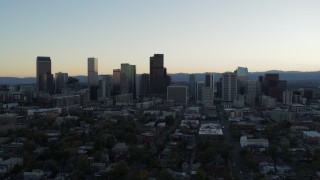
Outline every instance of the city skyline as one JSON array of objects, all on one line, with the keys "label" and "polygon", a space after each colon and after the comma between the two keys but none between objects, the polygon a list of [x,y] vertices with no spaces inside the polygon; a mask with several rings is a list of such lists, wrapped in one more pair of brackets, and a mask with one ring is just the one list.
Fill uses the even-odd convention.
[{"label": "city skyline", "polygon": [[137,64],[137,74],[148,73],[149,59],[150,55],[160,53],[166,55],[166,62],[164,66],[168,68],[168,74],[183,72],[189,73],[233,71],[238,66],[248,67],[250,71],[262,71],[273,70],[316,71],[320,70],[319,60],[320,56],[318,49],[320,45],[320,10],[319,12],[320,2],[316,1],[303,2],[299,1],[266,1],[262,2],[248,1],[243,2],[233,1],[229,2],[207,1],[196,3],[192,1],[173,1],[150,2],[141,0],[133,2],[129,1],[116,2],[104,1],[93,3],[84,1],[52,2],[38,2],[34,1],[22,2],[0,2],[0,20],[3,25],[0,31],[0,47],[3,51],[0,55],[1,64],[0,69],[0,76],[35,77],[34,59],[38,56],[49,56],[52,60],[52,72],[67,72],[72,76],[86,74],[86,58],[93,56],[99,59],[99,74],[112,74],[112,70],[120,67],[121,63]]},{"label": "city skyline", "polygon": [[149,179],[166,180],[183,179],[187,180],[200,179],[320,179],[320,15],[320,0],[270,0],[266,1],[248,0],[201,0],[164,0],[160,1],[140,0],[69,0],[41,1],[37,0],[19,1],[0,1],[0,179]]}]

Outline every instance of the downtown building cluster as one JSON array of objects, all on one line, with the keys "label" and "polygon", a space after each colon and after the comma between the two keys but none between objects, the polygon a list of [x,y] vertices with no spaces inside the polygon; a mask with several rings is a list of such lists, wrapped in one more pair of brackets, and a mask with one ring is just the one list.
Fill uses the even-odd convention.
[{"label": "downtown building cluster", "polygon": [[16,101],[26,103],[35,99],[38,103],[47,104],[56,107],[66,106],[74,104],[80,104],[83,106],[90,101],[97,101],[102,103],[115,104],[132,104],[140,101],[144,98],[159,97],[164,100],[171,101],[176,105],[199,104],[206,106],[211,106],[217,102],[221,102],[226,105],[242,107],[246,105],[254,106],[257,105],[262,105],[268,108],[275,108],[278,102],[287,105],[295,103],[306,103],[305,95],[309,99],[313,92],[307,89],[303,91],[288,89],[286,81],[279,78],[279,74],[273,73],[268,73],[257,78],[257,79],[248,78],[248,69],[244,67],[239,67],[233,72],[227,72],[219,74],[206,73],[200,78],[195,74],[189,74],[189,82],[185,83],[176,82],[172,83],[171,77],[167,74],[167,70],[164,66],[164,54],[154,54],[149,61],[150,65],[149,72],[138,75],[136,72],[136,66],[126,63],[122,63],[118,69],[113,69],[112,75],[104,75],[98,73],[98,59],[93,57],[87,58],[87,83],[81,83],[78,79],[71,77],[65,72],[51,73],[52,62],[50,57],[37,57],[36,62],[36,85],[34,89],[32,85],[22,85],[15,87],[8,93],[4,90],[0,95],[3,101]]},{"label": "downtown building cluster", "polygon": [[[277,103],[287,104],[287,100],[291,100],[291,103],[297,103],[301,101],[297,96],[293,102],[292,100],[293,94],[292,96],[293,91],[288,90],[287,85],[287,81],[279,79],[279,74],[273,73],[268,73],[264,75],[260,76],[255,80],[253,79],[249,79],[248,73],[248,69],[245,67],[239,67],[233,72],[229,72],[221,73],[221,76],[215,81],[214,74],[210,73],[206,73],[204,76],[204,79],[196,80],[197,79],[195,74],[190,74],[189,77],[188,94],[189,92],[189,102],[197,104],[202,104],[206,106],[212,105],[216,102],[231,106],[243,107],[246,105],[252,106],[259,105],[263,105],[267,107],[275,107]],[[290,95],[288,98],[288,91],[292,93]],[[299,91],[294,93],[299,94]]]},{"label": "downtown building cluster", "polygon": [[[81,99],[86,99],[89,101],[111,102],[121,104],[131,104],[134,100],[152,96],[165,98],[167,93],[167,87],[170,86],[171,80],[170,76],[167,75],[167,70],[164,66],[164,54],[154,54],[154,56],[150,57],[150,74],[145,73],[140,75],[136,75],[136,65],[132,65],[128,63],[121,63],[120,68],[118,69],[114,69],[112,75],[99,75],[98,70],[98,58],[93,57],[87,58],[87,85],[82,85],[74,78],[68,77],[68,73],[59,72],[54,75],[51,72],[51,61],[50,57],[37,57],[36,64],[36,86],[37,96],[40,97],[46,94],[56,96],[64,96],[68,95],[75,90],[80,90],[85,97]],[[82,87],[77,89],[73,88],[73,86]]]},{"label": "downtown building cluster", "polygon": [[[320,118],[320,88],[293,88],[284,80],[280,80],[280,74],[272,73],[261,74],[252,78],[245,67],[238,67],[234,72],[193,74],[187,75],[184,81],[177,81],[174,75],[168,76],[164,63],[163,54],[156,54],[150,58],[150,73],[136,75],[136,66],[124,62],[110,75],[98,74],[98,59],[93,57],[87,59],[87,77],[82,82],[62,72],[51,73],[51,59],[47,57],[37,57],[37,84],[0,85],[0,133],[1,137],[0,154],[0,178],[35,179],[195,179],[200,175],[208,179],[259,179],[263,176],[267,179],[282,179],[278,177],[289,179],[297,175],[298,179],[317,173],[320,160],[316,159],[320,140],[319,126]],[[306,164],[311,170],[302,170]]]}]

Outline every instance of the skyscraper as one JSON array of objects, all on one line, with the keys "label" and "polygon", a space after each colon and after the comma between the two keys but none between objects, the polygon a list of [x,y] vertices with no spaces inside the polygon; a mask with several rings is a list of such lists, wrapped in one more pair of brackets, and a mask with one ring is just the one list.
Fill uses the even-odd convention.
[{"label": "skyscraper", "polygon": [[282,103],[285,105],[291,105],[293,101],[293,91],[291,90],[286,90],[282,92],[282,99],[283,97]]},{"label": "skyscraper", "polygon": [[237,74],[237,78],[242,81],[244,81],[248,80],[248,68],[244,67],[238,67],[236,71],[234,72]]},{"label": "skyscraper", "polygon": [[48,91],[53,91],[53,76],[51,73],[51,61],[50,57],[42,57],[38,56],[37,59],[36,69],[37,81],[36,79],[37,86],[36,86],[38,91],[45,91],[50,92]]},{"label": "skyscraper", "polygon": [[217,89],[216,98],[221,99],[222,97],[222,78],[219,78],[219,81],[217,81],[216,86]]},{"label": "skyscraper", "polygon": [[152,57],[150,57],[150,90],[151,94],[163,95],[166,94],[167,90],[167,86],[169,86],[170,80],[171,79],[167,76],[167,72],[165,67],[164,66],[164,55],[162,54],[154,54],[154,56]]},{"label": "skyscraper", "polygon": [[119,69],[114,69],[113,72],[113,78],[112,76],[113,82],[113,95],[119,95],[121,92],[120,86],[120,82],[121,70]]},{"label": "skyscraper", "polygon": [[265,74],[262,78],[262,91],[265,95],[269,96],[269,89],[272,88],[276,87],[278,83],[279,79],[279,74]]},{"label": "skyscraper", "polygon": [[214,74],[206,74],[205,77],[205,83],[202,94],[203,98],[202,96],[202,103],[207,106],[209,106],[213,105],[214,97]]},{"label": "skyscraper", "polygon": [[98,98],[98,59],[93,57],[89,58],[88,59],[88,85],[90,93],[90,100],[97,100]]},{"label": "skyscraper", "polygon": [[239,67],[234,71],[237,75],[238,83],[237,82],[238,94],[244,95],[245,93],[246,88],[245,85],[246,87],[246,82],[248,79],[248,69],[245,67]]},{"label": "skyscraper", "polygon": [[256,104],[257,102],[258,104],[258,85],[260,83],[256,80],[248,80],[246,81],[245,92],[245,103],[250,106],[252,106]]},{"label": "skyscraper", "polygon": [[176,105],[187,105],[188,99],[188,90],[187,86],[168,86],[167,89],[167,100],[173,100]]},{"label": "skyscraper", "polygon": [[136,99],[136,94],[137,96],[136,92],[137,88],[136,87],[136,65],[131,65],[131,77],[132,79],[131,83],[130,92],[132,93],[133,97],[133,99]]},{"label": "skyscraper", "polygon": [[191,101],[194,101],[196,96],[195,97],[196,87],[196,81],[195,74],[190,74],[189,77],[189,95],[191,99]]},{"label": "skyscraper", "polygon": [[101,79],[99,82],[99,96],[101,99],[105,99],[111,97],[111,93],[113,89],[112,84],[113,84],[112,79],[112,77],[108,75],[103,75],[102,74]]},{"label": "skyscraper", "polygon": [[204,82],[197,82],[196,85],[196,99],[197,103],[201,103],[202,101],[203,93],[202,95],[205,84]]},{"label": "skyscraper", "polygon": [[136,67],[135,65],[131,65],[127,63],[123,63],[122,65],[121,63],[121,69],[120,82],[121,94],[132,94],[133,98],[136,98]]},{"label": "skyscraper", "polygon": [[207,87],[214,90],[214,74],[206,74],[205,77],[205,87]]},{"label": "skyscraper", "polygon": [[237,95],[237,77],[236,73],[227,72],[222,74],[222,101],[231,101],[235,100],[235,99]]},{"label": "skyscraper", "polygon": [[282,100],[282,93],[287,87],[287,82],[284,80],[279,80],[279,74],[265,74],[262,78],[262,91],[265,95],[270,96],[273,98],[276,98],[278,102],[281,102]]},{"label": "skyscraper", "polygon": [[150,75],[145,73],[141,75],[140,78],[140,95],[143,97],[147,97],[149,96],[150,88]]},{"label": "skyscraper", "polygon": [[64,73],[60,72],[59,73],[55,73],[55,92],[59,94],[63,92],[63,90],[67,87],[68,79],[68,73]]},{"label": "skyscraper", "polygon": [[98,59],[93,57],[89,58],[88,59],[88,85],[89,87],[93,86],[97,86],[98,84]]},{"label": "skyscraper", "polygon": [[258,89],[257,85],[258,87],[258,82],[255,80],[247,80],[246,85],[246,94],[249,95],[253,96],[257,96]]}]

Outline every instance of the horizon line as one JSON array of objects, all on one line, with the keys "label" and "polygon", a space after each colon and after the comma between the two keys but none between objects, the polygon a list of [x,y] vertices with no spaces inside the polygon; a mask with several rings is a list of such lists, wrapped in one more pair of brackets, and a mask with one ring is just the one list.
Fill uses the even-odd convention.
[{"label": "horizon line", "polygon": [[[291,70],[269,70],[265,71],[254,71],[250,72],[250,71],[247,73],[266,73],[274,71],[282,72],[286,73],[290,72],[305,73],[320,72],[320,70],[311,71],[307,71]],[[193,73],[182,72],[172,73],[168,73],[168,75],[173,74],[199,74],[212,73],[221,74],[226,72],[230,72],[231,71],[227,71],[223,72],[191,72]],[[37,76],[0,76],[0,78],[34,78]],[[78,75],[68,75],[69,77],[84,76],[88,76],[86,75],[80,75],[82,74]],[[108,73],[106,74],[97,74],[100,75],[113,75],[109,73]],[[137,73],[137,75],[145,74],[145,73]],[[150,73],[146,73],[147,74],[149,74]],[[68,72],[63,72],[66,73]],[[55,74],[54,72],[53,74]]]}]

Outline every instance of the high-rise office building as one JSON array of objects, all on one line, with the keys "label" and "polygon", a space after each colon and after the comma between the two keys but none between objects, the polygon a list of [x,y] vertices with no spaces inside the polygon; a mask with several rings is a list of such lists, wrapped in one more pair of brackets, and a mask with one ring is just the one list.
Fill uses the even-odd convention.
[{"label": "high-rise office building", "polygon": [[272,88],[277,86],[279,79],[279,74],[266,74],[260,78],[262,78],[262,91],[264,94],[265,95],[269,96],[269,91],[270,89],[268,88]]},{"label": "high-rise office building", "polygon": [[248,68],[244,67],[238,67],[236,71],[235,69],[235,73],[237,74],[237,78],[242,81],[247,81],[248,79]]},{"label": "high-rise office building", "polygon": [[130,89],[131,94],[132,92],[133,98],[134,99],[136,99],[136,94],[137,96],[136,92],[137,88],[136,87],[136,65],[131,65],[131,77],[132,79]]},{"label": "high-rise office building", "polygon": [[196,99],[197,103],[202,103],[203,91],[205,84],[204,82],[197,82],[196,85]]},{"label": "high-rise office building", "polygon": [[108,75],[103,75],[102,74],[101,79],[99,82],[99,96],[101,99],[105,99],[111,97],[111,94],[113,89],[112,85],[113,85],[112,77]]},{"label": "high-rise office building", "polygon": [[120,84],[121,80],[120,75],[121,77],[121,70],[119,69],[114,69],[113,72],[113,95],[119,95],[121,92]]},{"label": "high-rise office building", "polygon": [[289,90],[285,90],[284,92],[283,90],[282,97],[283,95],[282,99],[283,97],[282,103],[285,105],[291,105],[293,102],[293,91]]},{"label": "high-rise office building", "polygon": [[38,91],[45,91],[50,92],[54,90],[53,77],[53,76],[51,73],[51,61],[50,57],[42,57],[38,56],[36,62],[36,69],[37,81],[36,79],[37,86],[36,86]]},{"label": "high-rise office building", "polygon": [[219,82],[218,80],[216,84],[217,90],[215,97],[219,99],[223,98],[222,97],[222,78],[219,78]]},{"label": "high-rise office building", "polygon": [[145,73],[141,75],[140,78],[140,95],[143,97],[148,97],[150,92],[150,75]]},{"label": "high-rise office building", "polygon": [[238,83],[237,82],[238,94],[244,95],[246,90],[246,82],[248,79],[248,69],[245,67],[239,67],[234,71],[237,75]]},{"label": "high-rise office building", "polygon": [[202,104],[206,106],[212,106],[214,103],[214,90],[208,87],[203,87],[202,92]]},{"label": "high-rise office building", "polygon": [[167,100],[173,100],[175,105],[187,105],[188,99],[188,90],[187,86],[168,86],[167,89]]},{"label": "high-rise office building", "polygon": [[206,74],[205,77],[205,84],[202,91],[203,91],[202,94],[202,104],[207,105],[205,106],[209,106],[213,105],[214,97],[214,74]]},{"label": "high-rise office building", "polygon": [[261,78],[262,80],[262,93],[273,98],[276,98],[278,102],[281,102],[282,100],[282,93],[287,87],[287,82],[283,80],[279,80],[279,74],[266,74]]},{"label": "high-rise office building", "polygon": [[150,90],[151,94],[163,95],[166,94],[167,90],[167,86],[169,86],[170,80],[170,78],[168,77],[166,68],[164,66],[164,55],[162,54],[154,54],[154,56],[152,57],[150,57]]},{"label": "high-rise office building", "polygon": [[131,65],[127,63],[123,63],[122,65],[121,63],[121,67],[120,84],[121,94],[132,94],[133,98],[136,98],[136,67],[135,65]]},{"label": "high-rise office building", "polygon": [[259,88],[258,90],[259,85],[258,87],[259,82],[256,80],[248,80],[246,81],[245,90],[245,103],[250,106],[256,105],[255,104],[259,101],[257,97],[259,96],[258,93]]},{"label": "high-rise office building", "polygon": [[88,58],[88,84],[89,88],[91,86],[98,86],[98,59],[93,57],[89,57],[91,58]]},{"label": "high-rise office building", "polygon": [[139,76],[135,76],[136,78],[135,77],[136,82],[135,80],[136,86],[135,84],[136,90],[136,98],[139,98],[141,94],[140,90],[141,86],[140,82],[141,84],[140,77]]},{"label": "high-rise office building", "polygon": [[88,59],[88,83],[90,98],[90,100],[97,100],[98,98],[98,59],[93,57],[89,58]]},{"label": "high-rise office building", "polygon": [[235,99],[237,96],[237,77],[236,73],[227,72],[222,74],[222,101],[230,101],[228,102],[235,100]]},{"label": "high-rise office building", "polygon": [[68,80],[68,73],[64,73],[60,72],[59,73],[55,73],[55,91],[57,94],[61,94],[63,91],[64,90],[67,88]]},{"label": "high-rise office building", "polygon": [[190,74],[189,77],[189,94],[191,101],[194,101],[196,96],[195,94],[196,90],[196,79],[195,74]]},{"label": "high-rise office building", "polygon": [[214,74],[205,74],[205,87],[207,87],[214,90]]},{"label": "high-rise office building", "polygon": [[246,83],[246,94],[252,96],[257,96],[258,88],[258,82],[255,80],[247,80]]}]

